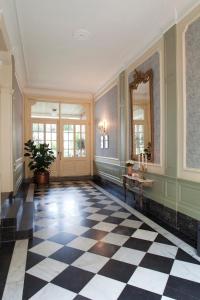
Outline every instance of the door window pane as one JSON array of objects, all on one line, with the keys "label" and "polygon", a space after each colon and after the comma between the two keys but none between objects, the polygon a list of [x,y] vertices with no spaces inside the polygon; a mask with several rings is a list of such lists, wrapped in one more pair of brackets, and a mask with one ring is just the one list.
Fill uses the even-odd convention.
[{"label": "door window pane", "polygon": [[74,125],[64,125],[63,139],[64,141],[64,157],[68,157],[69,158],[74,157]]},{"label": "door window pane", "polygon": [[64,157],[78,157],[86,157],[86,151],[85,132],[85,125],[64,125],[64,130],[63,134],[64,140]]},{"label": "door window pane", "polygon": [[85,125],[76,125],[75,129],[76,131],[76,138],[75,149],[75,153],[76,157],[85,157],[86,155],[85,137]]},{"label": "door window pane", "polygon": [[49,145],[49,149],[50,147],[54,153],[55,156],[57,156],[57,139],[56,128],[56,124],[49,124],[33,123],[32,126],[32,138],[36,145],[40,144],[45,143]]}]

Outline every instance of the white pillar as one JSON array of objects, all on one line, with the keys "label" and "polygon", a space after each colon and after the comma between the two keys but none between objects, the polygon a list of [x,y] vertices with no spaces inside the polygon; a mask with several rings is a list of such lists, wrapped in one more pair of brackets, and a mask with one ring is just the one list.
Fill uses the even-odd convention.
[{"label": "white pillar", "polygon": [[13,190],[13,148],[12,125],[12,93],[13,95],[12,89],[8,88],[1,88],[0,93],[0,145],[1,151],[0,155],[1,175],[1,192],[12,192]]}]

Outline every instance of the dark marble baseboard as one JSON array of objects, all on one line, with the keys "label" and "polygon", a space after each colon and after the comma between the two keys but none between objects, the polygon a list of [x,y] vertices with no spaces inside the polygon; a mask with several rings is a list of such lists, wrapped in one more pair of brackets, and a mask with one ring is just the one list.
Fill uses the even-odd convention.
[{"label": "dark marble baseboard", "polygon": [[[188,216],[162,205],[151,199],[145,198],[144,201],[144,206],[142,212],[139,206],[138,196],[136,194],[134,198],[133,192],[129,191],[127,196],[126,203],[141,212],[152,220],[160,225],[192,246],[197,248],[197,239],[198,221]],[[123,187],[120,186],[114,183],[102,178],[98,176],[94,176],[93,181],[97,184],[102,187],[107,191],[118,197],[120,200],[125,201],[124,192]]]}]

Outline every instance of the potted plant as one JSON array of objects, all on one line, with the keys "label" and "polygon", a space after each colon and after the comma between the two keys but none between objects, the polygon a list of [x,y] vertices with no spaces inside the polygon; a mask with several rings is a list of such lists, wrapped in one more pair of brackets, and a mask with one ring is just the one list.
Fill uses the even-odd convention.
[{"label": "potted plant", "polygon": [[127,162],[126,160],[127,174],[130,176],[132,176],[132,171],[134,163],[134,161],[132,160],[128,160]]},{"label": "potted plant", "polygon": [[25,144],[25,148],[24,148],[26,152],[24,155],[25,157],[29,157],[30,161],[28,165],[30,169],[30,170],[34,172],[34,177],[37,184],[47,184],[49,181],[49,168],[56,158],[54,155],[53,151],[50,149],[48,144],[44,143],[36,145],[35,145],[34,141],[30,140],[28,140]]}]

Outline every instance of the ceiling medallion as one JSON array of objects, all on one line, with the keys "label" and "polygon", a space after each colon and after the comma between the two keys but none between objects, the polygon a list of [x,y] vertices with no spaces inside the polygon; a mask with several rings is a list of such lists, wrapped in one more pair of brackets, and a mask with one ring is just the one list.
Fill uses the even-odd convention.
[{"label": "ceiling medallion", "polygon": [[92,34],[88,31],[84,29],[78,29],[80,30],[76,30],[73,34],[74,39],[82,41],[86,40],[90,40],[89,39],[91,35]]}]

